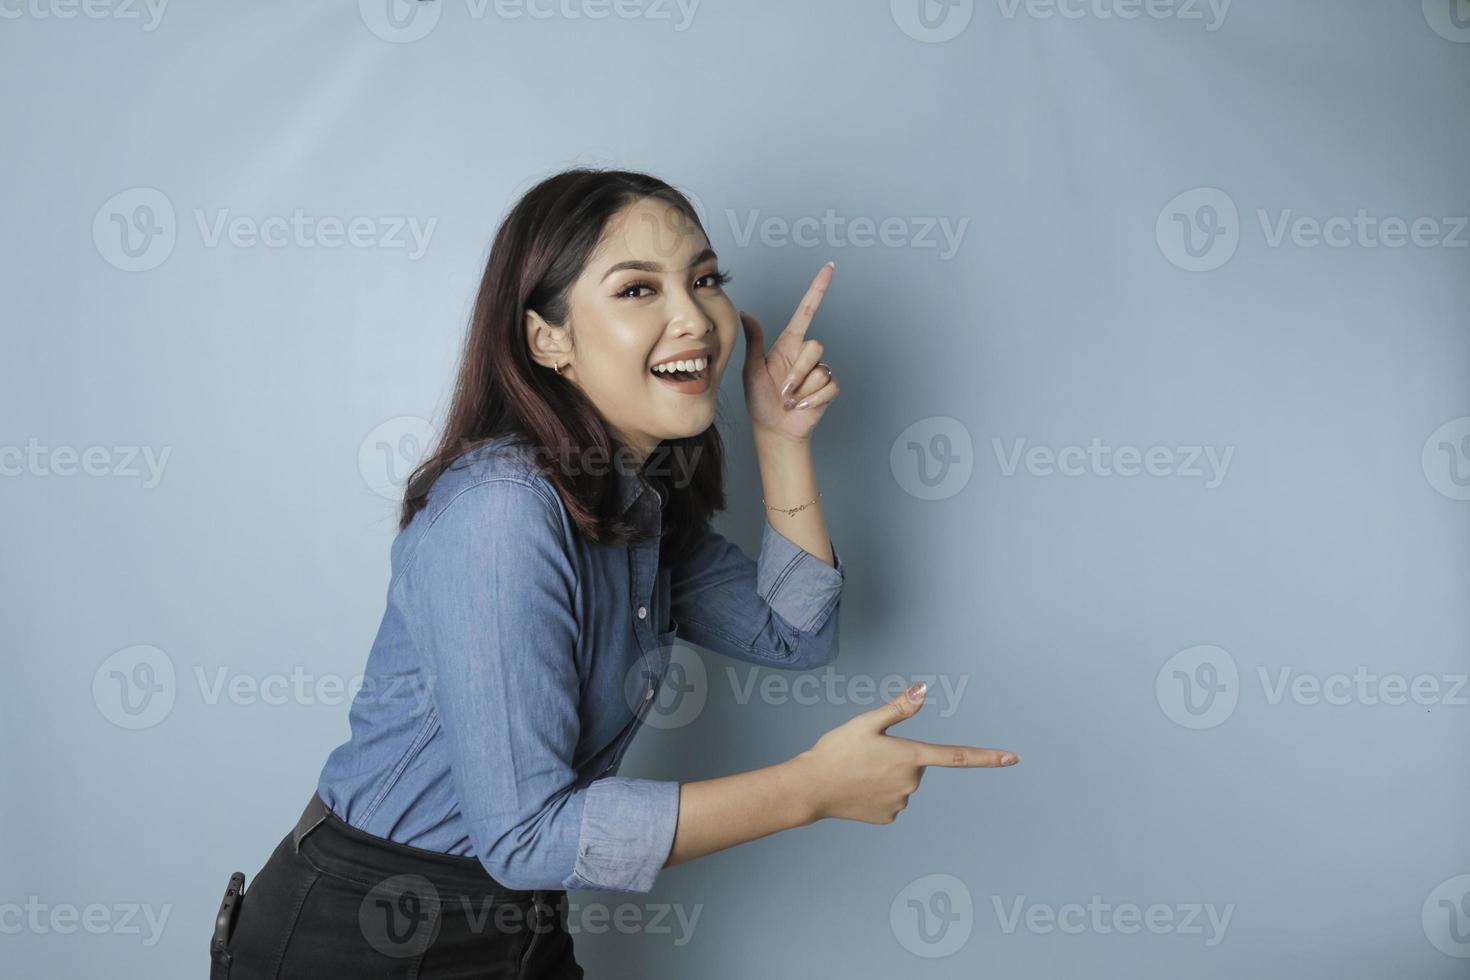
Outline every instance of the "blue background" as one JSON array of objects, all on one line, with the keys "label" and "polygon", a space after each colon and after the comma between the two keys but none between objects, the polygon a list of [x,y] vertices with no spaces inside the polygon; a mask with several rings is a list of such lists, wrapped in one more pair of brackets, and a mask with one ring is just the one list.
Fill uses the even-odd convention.
[{"label": "blue background", "polygon": [[[932,677],[930,703],[894,735],[1014,749],[1024,761],[1009,771],[932,769],[894,826],[825,821],[666,870],[650,895],[572,893],[574,904],[632,905],[644,929],[576,932],[577,953],[593,977],[1462,977],[1470,967],[1470,708],[1466,704],[1470,505],[1470,279],[1463,216],[1470,214],[1470,3],[1404,2],[1188,3],[940,4],[751,0],[637,8],[604,19],[444,0],[390,22],[385,3],[207,4],[79,9],[29,0],[0,19],[5,227],[0,237],[0,505],[6,515],[0,585],[6,676],[0,706],[0,958],[13,976],[201,976],[214,911],[230,871],[254,873],[300,812],[327,752],[347,736],[345,702],[320,685],[280,698],[213,692],[218,681],[358,674],[381,615],[395,511],[391,485],[443,411],[473,291],[499,217],[537,179],[576,163],[650,170],[696,195],[736,300],[776,334],[822,262],[836,259],[836,281],[813,327],[844,388],[814,437],[828,523],[849,570],[840,656],[814,699],[777,687],[744,699],[745,665],[689,650],[706,668],[703,710],[639,736],[622,773],[692,781],[775,763],[876,701],[885,678]],[[737,373],[721,393],[732,505],[717,526],[754,555],[762,505]],[[221,216],[248,230],[299,210],[311,219],[366,220],[363,245],[211,239]],[[1422,703],[1385,704],[1370,680],[1331,705],[1304,688],[1273,696],[1286,679],[1393,675],[1438,689]],[[1163,905],[1177,928],[1128,932],[1066,908]],[[108,908],[98,934],[21,922],[27,905]],[[1073,449],[1159,446],[1155,471],[1126,475]],[[1426,219],[1423,244],[1383,245],[1383,218]],[[1309,224],[1362,213],[1369,230],[1315,244]],[[161,935],[127,931],[118,905],[168,910]],[[142,715],[120,686],[117,677],[146,681],[160,699]],[[1222,936],[1183,918],[1192,904],[1231,914]],[[97,475],[71,474],[63,448],[95,451]],[[398,219],[432,230],[420,255]],[[1203,448],[1231,456],[1211,480]],[[891,230],[864,246],[862,221]],[[167,464],[148,480],[143,447]]]}]

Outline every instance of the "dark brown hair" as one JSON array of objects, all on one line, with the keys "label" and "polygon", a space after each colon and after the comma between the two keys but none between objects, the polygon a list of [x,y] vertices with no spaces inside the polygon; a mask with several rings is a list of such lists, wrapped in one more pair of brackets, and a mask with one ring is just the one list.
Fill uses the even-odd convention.
[{"label": "dark brown hair", "polygon": [[[568,293],[600,241],[609,220],[626,205],[651,196],[677,207],[703,232],[703,224],[687,197],[652,175],[622,170],[576,168],[550,176],[527,191],[503,220],[493,240],[471,318],[446,423],[435,450],[409,476],[400,516],[401,531],[425,505],[431,486],[457,459],[483,443],[507,435],[518,436],[535,450],[538,469],[552,482],[578,530],[595,542],[624,545],[647,538],[647,531],[617,515],[616,467],[627,468],[635,457],[617,438],[590,400],[572,383],[532,360],[524,326],[526,310],[536,310],[549,324],[564,325],[569,315]],[[724,509],[724,449],[716,424],[695,436],[665,441],[643,462],[642,475],[665,492],[663,561],[674,561],[687,552],[713,513]]]}]

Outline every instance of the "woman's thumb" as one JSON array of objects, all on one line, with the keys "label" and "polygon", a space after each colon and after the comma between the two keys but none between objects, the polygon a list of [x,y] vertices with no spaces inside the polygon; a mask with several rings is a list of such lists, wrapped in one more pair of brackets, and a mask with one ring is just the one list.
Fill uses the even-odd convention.
[{"label": "woman's thumb", "polygon": [[891,701],[866,713],[875,731],[882,732],[892,725],[916,713],[923,704],[928,684],[921,681],[915,683]]}]

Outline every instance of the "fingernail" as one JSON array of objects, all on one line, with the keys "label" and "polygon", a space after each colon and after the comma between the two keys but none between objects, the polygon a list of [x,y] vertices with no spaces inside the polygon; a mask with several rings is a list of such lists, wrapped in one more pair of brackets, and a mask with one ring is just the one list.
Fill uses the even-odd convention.
[{"label": "fingernail", "polygon": [[1013,765],[1019,762],[1019,758],[1013,754],[1007,753],[1001,756],[1001,766],[1008,766]]},{"label": "fingernail", "polygon": [[795,406],[797,408],[805,408],[809,406],[810,402],[804,399]]},{"label": "fingernail", "polygon": [[[794,378],[789,377],[782,386],[781,395],[784,399],[787,395],[794,382]],[[788,403],[788,407],[790,407]]]},{"label": "fingernail", "polygon": [[831,267],[835,270],[835,261],[829,260],[826,264]]},{"label": "fingernail", "polygon": [[909,700],[917,702],[921,700],[927,688],[926,682],[920,681],[910,686],[906,692]]},{"label": "fingernail", "polygon": [[795,399],[787,398],[784,403],[784,408],[788,410],[792,409],[795,404]]}]

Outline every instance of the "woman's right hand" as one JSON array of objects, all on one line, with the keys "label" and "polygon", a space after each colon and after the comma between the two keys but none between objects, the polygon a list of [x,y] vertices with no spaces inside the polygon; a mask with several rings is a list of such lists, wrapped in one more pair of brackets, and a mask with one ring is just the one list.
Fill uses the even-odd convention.
[{"label": "woman's right hand", "polygon": [[792,761],[803,775],[802,784],[815,820],[830,817],[879,824],[892,824],[920,783],[926,765],[962,768],[995,768],[1014,764],[1020,760],[1013,753],[989,748],[929,743],[886,734],[888,727],[916,713],[925,701],[926,688],[917,683],[892,701],[858,715],[824,734],[813,746]]}]

